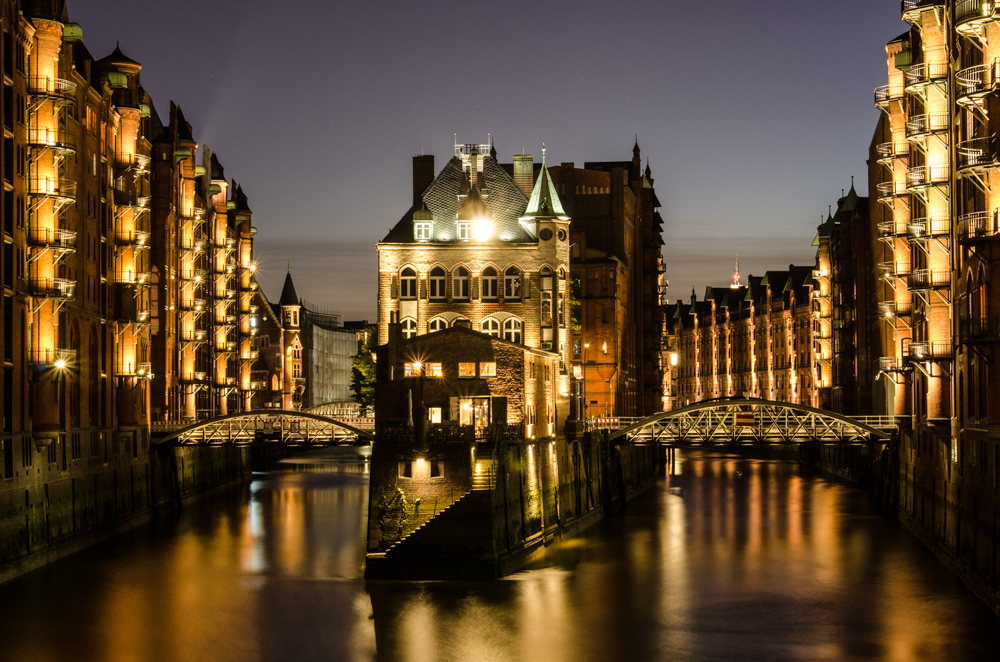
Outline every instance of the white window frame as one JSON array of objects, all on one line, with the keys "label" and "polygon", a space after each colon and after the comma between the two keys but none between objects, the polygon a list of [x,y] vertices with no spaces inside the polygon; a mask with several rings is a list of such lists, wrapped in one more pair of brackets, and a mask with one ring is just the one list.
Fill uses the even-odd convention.
[{"label": "white window frame", "polygon": [[416,222],[414,225],[414,239],[424,241],[432,239],[433,226],[431,222]]},{"label": "white window frame", "polygon": [[428,280],[429,299],[434,300],[444,300],[446,297],[446,273],[444,269],[440,267],[435,267],[430,273]]},{"label": "white window frame", "polygon": [[436,317],[428,323],[428,332],[432,332],[446,329],[448,326],[447,322],[444,318],[440,317]]},{"label": "white window frame", "polygon": [[504,271],[504,297],[511,299],[519,299],[522,297],[523,271],[515,266],[513,266]]},{"label": "white window frame", "polygon": [[417,324],[415,319],[411,318],[405,318],[401,321],[402,331],[404,339],[409,339],[415,337],[417,334]]},{"label": "white window frame", "polygon": [[457,224],[457,235],[459,240],[471,240],[473,237],[473,222],[469,221],[459,221]]},{"label": "white window frame", "polygon": [[454,299],[460,299],[464,300],[469,298],[470,274],[466,268],[462,267],[457,267],[453,273],[453,293],[452,295]]},{"label": "white window frame", "polygon": [[523,323],[519,318],[511,317],[504,321],[503,328],[503,339],[516,344],[522,344],[523,336]]},{"label": "white window frame", "polygon": [[481,324],[481,331],[486,334],[492,337],[501,338],[501,325],[497,319],[491,317],[483,320]]},{"label": "white window frame", "polygon": [[[498,283],[499,273],[491,267],[487,267],[482,273],[481,280],[482,286],[481,299],[498,299]],[[487,275],[487,271],[492,271],[492,275]]]},{"label": "white window frame", "polygon": [[[410,267],[405,267],[400,273],[399,281],[400,287],[400,299],[417,299],[417,288],[418,280],[416,270]],[[412,276],[406,274],[408,272],[412,273]]]}]

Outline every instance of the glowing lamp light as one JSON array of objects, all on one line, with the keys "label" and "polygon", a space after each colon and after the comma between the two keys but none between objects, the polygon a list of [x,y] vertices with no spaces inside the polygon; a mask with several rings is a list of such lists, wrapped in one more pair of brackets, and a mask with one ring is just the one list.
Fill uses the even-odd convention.
[{"label": "glowing lamp light", "polygon": [[423,364],[419,361],[413,363],[413,369],[418,372],[421,370],[422,365]]},{"label": "glowing lamp light", "polygon": [[491,221],[487,219],[478,219],[473,222],[472,230],[474,239],[478,241],[485,241],[491,238],[493,233],[493,226]]},{"label": "glowing lamp light", "polygon": [[423,458],[418,458],[417,457],[416,462],[418,466],[423,466],[425,462],[425,459]]},{"label": "glowing lamp light", "polygon": [[670,354],[670,362],[671,366],[677,366],[678,364],[678,355],[676,352]]},{"label": "glowing lamp light", "polygon": [[55,367],[58,369],[64,369],[66,366],[66,361],[62,359],[58,359],[55,363]]}]

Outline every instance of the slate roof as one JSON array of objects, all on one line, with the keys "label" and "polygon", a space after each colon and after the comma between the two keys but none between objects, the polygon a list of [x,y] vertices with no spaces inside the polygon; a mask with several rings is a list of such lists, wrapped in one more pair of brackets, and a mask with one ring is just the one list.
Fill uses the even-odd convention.
[{"label": "slate roof", "polygon": [[140,63],[126,56],[120,49],[120,45],[116,43],[116,48],[111,54],[98,61],[98,65],[120,65],[141,66]]},{"label": "slate roof", "polygon": [[541,171],[535,182],[528,204],[521,218],[526,219],[533,219],[537,217],[557,217],[566,218],[566,213],[547,169],[544,154],[543,156]]},{"label": "slate roof", "polygon": [[289,271],[286,275],[286,277],[279,302],[279,306],[296,306],[301,304],[297,296],[291,276]]},{"label": "slate roof", "polygon": [[[482,176],[478,178],[482,191],[484,203],[492,215],[494,226],[494,237],[489,243],[504,243],[508,242],[535,243],[534,239],[524,229],[518,220],[527,206],[528,198],[520,188],[494,158],[484,156]],[[469,176],[463,171],[461,158],[452,157],[423,194],[423,203],[432,214],[434,222],[434,242],[446,242],[457,241],[456,217],[463,204],[458,195],[465,195],[470,189]],[[413,214],[419,207],[409,209],[383,239],[381,243],[414,243],[412,223]]]}]

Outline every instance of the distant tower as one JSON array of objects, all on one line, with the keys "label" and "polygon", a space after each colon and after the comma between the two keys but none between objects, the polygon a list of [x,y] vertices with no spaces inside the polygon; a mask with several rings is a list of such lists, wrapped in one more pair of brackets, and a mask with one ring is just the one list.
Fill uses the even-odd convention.
[{"label": "distant tower", "polygon": [[741,282],[741,276],[739,268],[738,255],[736,256],[735,271],[733,275],[733,280],[731,285],[731,289],[737,289],[742,287]]},{"label": "distant tower", "polygon": [[302,371],[302,344],[300,339],[301,319],[300,321],[301,303],[297,296],[289,269],[284,284],[279,302],[282,318],[281,322],[282,332],[282,409],[291,410],[300,408],[305,384],[305,378]]}]

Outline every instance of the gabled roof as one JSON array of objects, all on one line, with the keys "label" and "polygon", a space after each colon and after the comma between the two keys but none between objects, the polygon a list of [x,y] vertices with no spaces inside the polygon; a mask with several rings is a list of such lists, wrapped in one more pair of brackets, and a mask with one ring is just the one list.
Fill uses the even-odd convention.
[{"label": "gabled roof", "polygon": [[186,120],[179,104],[176,108],[176,114],[177,136],[180,141],[190,142],[194,142],[190,124]]},{"label": "gabled roof", "polygon": [[286,273],[286,277],[279,302],[279,306],[297,306],[301,304],[295,290],[291,275],[290,276],[290,270]]},{"label": "gabled roof", "polygon": [[224,173],[224,167],[219,160],[213,151],[210,158],[211,180],[218,180],[225,181],[226,177]]},{"label": "gabled roof", "polygon": [[120,49],[120,45],[116,42],[116,48],[111,54],[98,61],[97,64],[104,66],[105,65],[123,65],[135,67],[141,66],[140,63],[126,56]]}]

